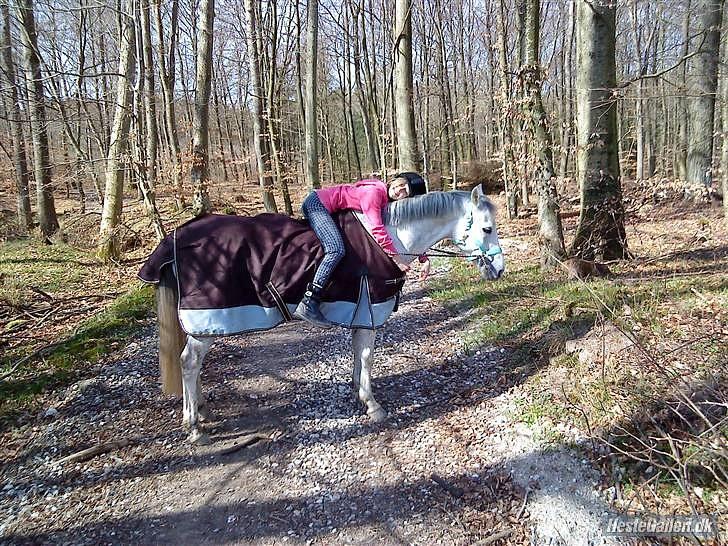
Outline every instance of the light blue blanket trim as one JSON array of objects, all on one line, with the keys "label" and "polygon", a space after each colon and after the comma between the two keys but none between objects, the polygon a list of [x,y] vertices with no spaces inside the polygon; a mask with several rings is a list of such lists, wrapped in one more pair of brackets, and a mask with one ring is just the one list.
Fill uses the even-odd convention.
[{"label": "light blue blanket trim", "polygon": [[[179,318],[184,331],[191,335],[220,336],[271,329],[283,322],[284,318],[277,307],[266,308],[262,306],[249,305],[222,309],[179,309]],[[321,304],[321,312],[332,322],[345,328],[365,328],[372,329],[380,327],[389,318],[396,304],[396,297],[381,303],[371,305],[365,279],[362,279],[362,286],[360,292],[360,299],[359,303],[343,302],[325,302]],[[286,304],[291,314],[295,311],[296,305]]]}]

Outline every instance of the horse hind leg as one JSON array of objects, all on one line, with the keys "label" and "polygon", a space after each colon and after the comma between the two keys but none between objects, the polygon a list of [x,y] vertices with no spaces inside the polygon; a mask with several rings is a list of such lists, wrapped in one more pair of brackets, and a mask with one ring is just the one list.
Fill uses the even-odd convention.
[{"label": "horse hind leg", "polygon": [[189,335],[181,357],[183,392],[183,426],[191,431],[188,440],[192,443],[198,445],[205,445],[210,443],[209,436],[200,431],[199,395],[199,377],[203,360],[212,343],[212,338],[196,338]]},{"label": "horse hind leg", "polygon": [[376,334],[374,330],[366,329],[354,329],[352,336],[352,342],[354,361],[354,371],[353,382],[360,401],[367,407],[367,415],[375,422],[383,422],[387,417],[387,413],[375,399],[372,393],[371,386],[371,368],[372,356]]},{"label": "horse hind leg", "polygon": [[201,382],[201,374],[198,374],[197,385],[198,413],[200,422],[209,422],[215,420],[215,415],[208,405],[206,397],[202,389]]}]

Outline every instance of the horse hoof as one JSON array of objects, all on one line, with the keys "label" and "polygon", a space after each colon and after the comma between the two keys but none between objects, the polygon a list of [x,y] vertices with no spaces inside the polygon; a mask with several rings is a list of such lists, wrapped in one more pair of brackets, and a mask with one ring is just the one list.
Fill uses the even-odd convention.
[{"label": "horse hoof", "polygon": [[207,434],[199,432],[197,429],[190,434],[189,438],[189,442],[194,445],[199,446],[203,446],[211,444],[211,439]]},{"label": "horse hoof", "polygon": [[383,408],[379,407],[369,411],[367,413],[371,420],[375,423],[381,423],[387,420],[387,412]]}]

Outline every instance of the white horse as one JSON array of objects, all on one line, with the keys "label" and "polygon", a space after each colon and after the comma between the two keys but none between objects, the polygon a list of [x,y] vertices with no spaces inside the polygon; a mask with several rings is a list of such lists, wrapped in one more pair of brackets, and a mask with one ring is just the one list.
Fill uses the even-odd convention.
[{"label": "white horse", "polygon": [[[470,193],[459,191],[431,193],[421,197],[401,200],[389,204],[384,216],[385,224],[399,253],[412,261],[415,257],[425,253],[436,243],[450,238],[459,248],[463,255],[476,264],[483,278],[489,280],[499,279],[504,270],[504,259],[498,240],[494,206],[483,194],[479,186]],[[168,267],[157,289],[157,305],[159,325],[159,356],[164,392],[183,392],[183,426],[190,430],[189,441],[198,445],[210,443],[209,437],[200,430],[200,418],[206,416],[200,382],[200,372],[204,358],[216,337],[187,335],[182,331],[177,311],[177,285],[170,273],[172,268]],[[365,405],[368,416],[375,422],[386,420],[386,412],[373,396],[371,386],[371,367],[375,338],[374,329],[354,328],[352,338],[354,363],[353,372],[353,383],[359,399]]]}]

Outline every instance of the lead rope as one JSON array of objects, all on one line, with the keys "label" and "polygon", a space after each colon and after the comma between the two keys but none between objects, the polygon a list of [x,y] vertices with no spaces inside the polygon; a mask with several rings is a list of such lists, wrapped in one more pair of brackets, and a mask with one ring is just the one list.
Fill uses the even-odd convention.
[{"label": "lead rope", "polygon": [[498,245],[486,250],[481,247],[478,252],[472,253],[468,253],[456,252],[443,249],[434,248],[430,248],[427,252],[419,254],[407,253],[402,253],[398,255],[417,257],[422,256],[433,257],[456,258],[477,259],[475,258],[484,257],[492,261],[492,258],[497,255],[502,253],[502,248]]}]

